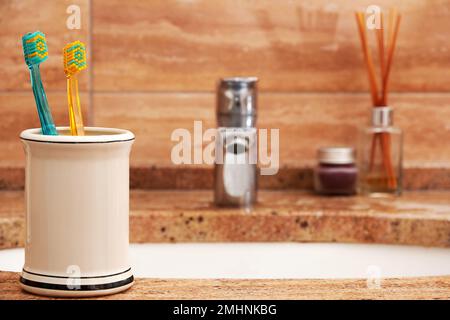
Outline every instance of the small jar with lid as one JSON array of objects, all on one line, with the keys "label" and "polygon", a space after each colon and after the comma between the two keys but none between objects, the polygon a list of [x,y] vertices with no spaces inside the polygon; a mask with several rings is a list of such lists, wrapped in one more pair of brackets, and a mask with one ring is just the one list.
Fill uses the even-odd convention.
[{"label": "small jar with lid", "polygon": [[358,171],[355,162],[355,152],[354,148],[348,147],[327,147],[318,149],[318,163],[314,173],[314,183],[316,192],[325,195],[353,195],[356,193],[357,185],[357,175]]}]

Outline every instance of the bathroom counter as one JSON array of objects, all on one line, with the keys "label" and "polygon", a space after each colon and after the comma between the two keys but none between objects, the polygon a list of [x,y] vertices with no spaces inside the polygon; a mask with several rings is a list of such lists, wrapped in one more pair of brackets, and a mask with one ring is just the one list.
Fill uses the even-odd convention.
[{"label": "bathroom counter", "polygon": [[[343,197],[325,198],[298,191],[262,191],[259,195],[259,203],[249,212],[237,209],[218,209],[212,206],[212,193],[208,191],[155,191],[133,190],[131,194],[130,237],[132,242],[204,242],[235,241],[302,241],[408,244],[443,247],[450,247],[450,192],[408,192],[399,198],[379,199],[360,197]],[[393,279],[383,279],[380,289],[368,289],[365,280],[189,280],[167,279],[137,279],[134,287],[124,293],[102,298],[122,299],[343,299],[450,299],[450,271],[448,276]],[[22,191],[0,191],[0,248],[23,247],[24,229],[24,195]],[[41,298],[21,291],[18,284],[18,273],[0,271],[0,299],[36,299]]]},{"label": "bathroom counter", "polygon": [[[450,247],[450,191],[409,192],[398,198],[379,199],[362,197],[341,197],[325,198],[299,191],[260,191],[259,202],[251,211],[236,209],[217,209],[212,204],[212,191],[163,191],[133,190],[131,194],[130,207],[130,240],[135,243],[154,242],[224,242],[237,241],[242,242],[257,241],[341,242],[403,244],[444,247]],[[0,195],[0,248],[7,248],[23,246],[24,232],[24,193],[20,191],[2,191]]]},{"label": "bathroom counter", "polygon": [[[430,277],[395,279],[386,279],[381,282],[381,288],[368,289],[365,280],[219,280],[148,279],[137,279],[134,286],[125,292],[109,296],[99,297],[98,299],[231,299],[450,299],[450,276],[444,277]],[[0,299],[47,299],[49,298],[32,295],[21,290],[18,283],[19,274],[11,272],[0,272]]]}]

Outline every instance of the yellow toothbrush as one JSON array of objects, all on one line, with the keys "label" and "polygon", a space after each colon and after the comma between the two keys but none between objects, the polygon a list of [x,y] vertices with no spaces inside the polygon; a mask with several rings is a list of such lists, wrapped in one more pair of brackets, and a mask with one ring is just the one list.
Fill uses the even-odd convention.
[{"label": "yellow toothbrush", "polygon": [[86,52],[85,45],[81,42],[77,40],[77,41],[68,44],[63,48],[64,65],[64,69],[67,79],[67,90],[69,113],[70,127],[71,135],[84,135],[84,129],[78,87],[77,73],[86,68],[87,67],[86,58]]}]

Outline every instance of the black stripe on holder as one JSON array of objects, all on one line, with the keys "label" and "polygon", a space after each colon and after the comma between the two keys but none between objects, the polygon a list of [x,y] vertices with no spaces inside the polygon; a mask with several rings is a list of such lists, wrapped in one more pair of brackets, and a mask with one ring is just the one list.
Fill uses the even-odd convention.
[{"label": "black stripe on holder", "polygon": [[[126,273],[130,271],[131,271],[131,267],[127,269],[127,270],[113,274],[104,275],[100,276],[93,276],[87,277],[89,276],[83,277],[76,277],[76,279],[87,279],[104,278],[111,277]],[[65,276],[59,276],[49,275],[31,272],[24,269],[22,269],[22,271],[29,274],[43,277],[56,278],[60,279],[64,279],[75,278],[72,276],[73,277]]]},{"label": "black stripe on holder", "polygon": [[136,140],[133,138],[123,140],[103,141],[45,141],[32,139],[22,138],[22,137],[19,139],[27,141],[42,143],[57,144],[102,144],[111,143],[124,142]]},{"label": "black stripe on holder", "polygon": [[101,284],[81,285],[76,287],[72,289],[67,286],[68,285],[46,283],[29,280],[22,277],[20,277],[20,282],[25,285],[33,287],[52,290],[73,291],[89,291],[106,290],[120,287],[132,283],[135,277],[131,276],[128,278],[120,281],[109,283]]}]

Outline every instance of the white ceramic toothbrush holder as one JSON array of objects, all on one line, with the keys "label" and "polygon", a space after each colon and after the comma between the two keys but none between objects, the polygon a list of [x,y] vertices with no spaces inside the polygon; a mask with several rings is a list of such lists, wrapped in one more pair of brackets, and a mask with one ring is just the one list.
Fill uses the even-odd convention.
[{"label": "white ceramic toothbrush holder", "polygon": [[41,135],[41,129],[29,129],[22,132],[20,136],[26,153],[25,189],[26,199],[26,224],[25,263],[20,280],[21,286],[27,291],[37,294],[68,297],[92,296],[116,293],[130,287],[134,280],[128,259],[129,235],[129,158],[131,147],[135,137],[130,131],[120,129],[85,127],[86,136],[71,136],[68,127],[58,127],[59,136]]}]

